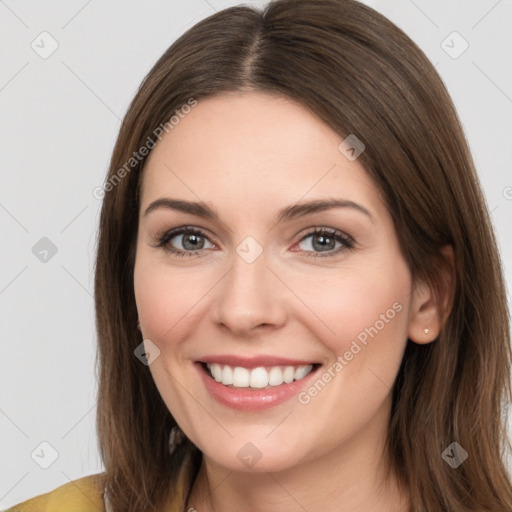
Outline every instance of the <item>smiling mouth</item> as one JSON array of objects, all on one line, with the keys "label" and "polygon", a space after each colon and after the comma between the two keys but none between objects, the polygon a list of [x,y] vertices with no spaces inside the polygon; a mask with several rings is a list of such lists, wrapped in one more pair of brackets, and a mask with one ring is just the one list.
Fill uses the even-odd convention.
[{"label": "smiling mouth", "polygon": [[206,363],[202,362],[200,363],[207,375],[219,383],[229,388],[264,389],[275,387],[301,380],[317,369],[321,365],[317,363],[297,366],[288,365],[274,366],[263,366],[252,368],[248,368],[215,363]]}]

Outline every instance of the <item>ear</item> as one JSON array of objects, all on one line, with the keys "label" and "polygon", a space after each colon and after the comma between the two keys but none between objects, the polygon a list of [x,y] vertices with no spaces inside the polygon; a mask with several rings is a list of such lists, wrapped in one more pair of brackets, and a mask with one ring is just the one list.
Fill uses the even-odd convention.
[{"label": "ear", "polygon": [[434,341],[438,336],[452,309],[456,282],[454,250],[450,244],[442,248],[438,275],[432,280],[437,284],[431,285],[424,282],[417,283],[414,289],[409,320],[409,337],[414,343],[425,344]]}]

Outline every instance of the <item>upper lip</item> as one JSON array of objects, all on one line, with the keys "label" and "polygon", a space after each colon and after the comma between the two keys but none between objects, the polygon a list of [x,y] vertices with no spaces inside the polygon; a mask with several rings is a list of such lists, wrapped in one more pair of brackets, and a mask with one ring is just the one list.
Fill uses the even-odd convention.
[{"label": "upper lip", "polygon": [[300,360],[268,355],[263,355],[252,357],[244,357],[233,355],[211,355],[199,359],[198,362],[212,364],[223,364],[234,367],[252,368],[270,366],[302,366],[316,363],[310,360]]}]

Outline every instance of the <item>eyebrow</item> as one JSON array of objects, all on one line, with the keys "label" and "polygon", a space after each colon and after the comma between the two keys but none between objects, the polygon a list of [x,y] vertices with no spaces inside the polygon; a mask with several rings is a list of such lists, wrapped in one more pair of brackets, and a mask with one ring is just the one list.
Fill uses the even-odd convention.
[{"label": "eyebrow", "polygon": [[[295,204],[284,208],[278,212],[275,221],[278,223],[288,220],[292,220],[300,217],[336,208],[349,208],[365,215],[374,223],[374,219],[370,212],[363,206],[353,201],[341,199],[325,199],[323,200],[314,200]],[[153,201],[144,212],[145,217],[155,210],[162,209],[169,209],[198,216],[204,218],[215,220],[220,220],[220,217],[216,210],[203,202],[197,202],[167,198],[164,197]]]}]

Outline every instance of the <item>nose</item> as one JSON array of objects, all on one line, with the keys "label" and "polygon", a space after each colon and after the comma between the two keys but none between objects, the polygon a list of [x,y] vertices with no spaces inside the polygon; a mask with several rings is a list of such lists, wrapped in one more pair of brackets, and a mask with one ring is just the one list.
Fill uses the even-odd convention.
[{"label": "nose", "polygon": [[237,254],[233,254],[233,264],[231,268],[218,285],[218,289],[211,309],[213,320],[217,325],[238,337],[252,337],[267,331],[273,331],[285,325],[287,314],[287,302],[290,293],[271,267],[264,251],[255,261],[249,263]]}]

